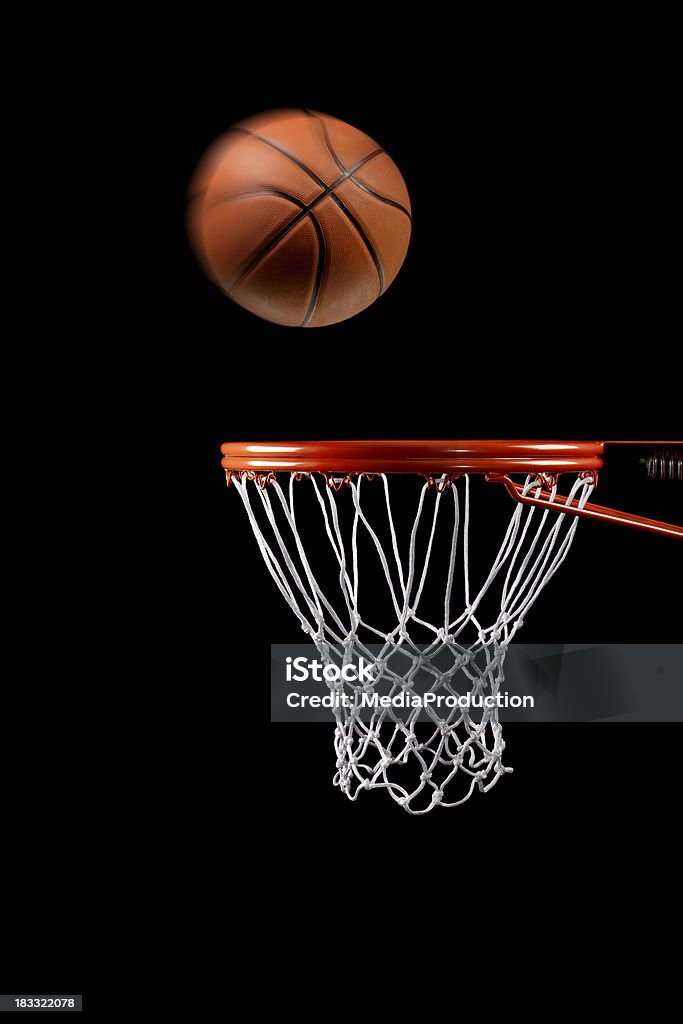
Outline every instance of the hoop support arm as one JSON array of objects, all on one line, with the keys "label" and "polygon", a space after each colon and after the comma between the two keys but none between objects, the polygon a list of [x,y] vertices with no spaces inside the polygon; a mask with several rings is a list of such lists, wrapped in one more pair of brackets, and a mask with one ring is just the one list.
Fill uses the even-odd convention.
[{"label": "hoop support arm", "polygon": [[683,540],[683,527],[673,524],[669,524],[589,503],[581,508],[576,500],[570,503],[568,498],[557,495],[553,501],[551,491],[542,490],[534,495],[524,493],[524,485],[515,482],[508,475],[491,473],[485,478],[490,481],[502,483],[515,501],[525,505],[537,507],[572,516],[619,524],[644,531],[651,532]]}]

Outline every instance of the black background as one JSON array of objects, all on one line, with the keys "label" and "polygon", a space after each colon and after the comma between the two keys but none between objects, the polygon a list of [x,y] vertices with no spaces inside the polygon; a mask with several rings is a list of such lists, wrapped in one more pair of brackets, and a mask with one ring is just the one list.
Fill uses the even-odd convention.
[{"label": "black background", "polygon": [[[95,336],[105,338],[111,311],[127,288],[127,262],[137,247],[145,263],[148,315],[136,310],[123,334],[105,346],[106,371],[94,383],[96,401],[119,366],[127,382],[117,391],[116,428],[125,429],[131,392],[142,390],[149,433],[135,438],[157,506],[148,519],[137,483],[114,461],[116,487],[99,503],[89,494],[78,524],[118,501],[116,528],[92,539],[91,552],[100,552],[125,523],[141,548],[125,591],[149,613],[143,629],[155,652],[115,706],[126,715],[106,762],[121,776],[113,794],[102,795],[96,755],[85,742],[66,747],[51,730],[82,719],[93,689],[39,687],[30,741],[20,729],[3,739],[3,790],[12,828],[5,850],[5,904],[11,937],[2,968],[28,991],[37,976],[44,990],[103,976],[103,1003],[110,978],[131,978],[127,943],[146,938],[146,913],[176,941],[193,984],[221,984],[226,965],[218,932],[235,911],[235,878],[254,913],[238,925],[242,947],[279,956],[291,941],[291,915],[319,915],[375,940],[361,902],[379,895],[395,934],[403,935],[403,903],[387,887],[408,886],[421,913],[444,912],[507,880],[491,871],[519,869],[511,899],[557,890],[589,872],[606,901],[615,865],[669,849],[679,801],[676,726],[621,725],[508,727],[506,736],[513,775],[460,809],[412,819],[379,792],[350,805],[334,788],[333,726],[278,727],[268,724],[269,644],[301,636],[266,573],[236,495],[226,490],[218,453],[222,440],[403,437],[681,438],[680,384],[672,360],[678,281],[674,276],[675,138],[668,65],[615,46],[612,30],[595,53],[586,45],[560,56],[556,39],[528,53],[511,46],[502,61],[490,51],[488,32],[475,48],[465,39],[439,39],[436,25],[420,43],[407,30],[378,48],[367,40],[350,62],[347,31],[334,50],[305,33],[294,61],[291,23],[266,51],[253,36],[216,30],[222,45],[207,51],[208,24],[193,38],[157,31],[143,47],[144,85],[129,81],[130,40],[116,52],[115,93],[131,109],[107,141],[135,194],[135,230],[127,234],[115,273],[93,293]],[[413,205],[413,237],[405,265],[386,295],[354,320],[321,330],[287,330],[258,320],[229,301],[200,272],[185,240],[184,205],[188,179],[207,144],[238,118],[278,106],[305,106],[334,114],[368,133],[392,155],[405,177]],[[682,545],[668,539],[583,523],[570,558],[526,622],[527,642],[679,642]],[[647,482],[636,458],[617,451],[601,482],[600,501],[680,521],[681,497],[674,485]],[[136,901],[120,929],[106,899],[127,890],[126,872],[135,883]],[[94,663],[105,673],[128,624],[102,635]],[[47,916],[56,896],[72,899],[76,912]],[[142,704],[154,702],[154,727],[142,728]],[[60,636],[62,646],[82,633],[80,620]],[[31,710],[31,695],[12,695],[22,715]],[[126,130],[137,117],[144,148]],[[90,79],[77,76],[76,93],[82,97]],[[104,822],[103,834],[91,835],[98,811]],[[98,181],[104,162],[87,164]]]}]

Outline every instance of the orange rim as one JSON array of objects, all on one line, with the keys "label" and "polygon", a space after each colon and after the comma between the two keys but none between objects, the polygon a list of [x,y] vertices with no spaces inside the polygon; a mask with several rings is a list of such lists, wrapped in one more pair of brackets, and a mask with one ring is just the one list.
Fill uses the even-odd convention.
[{"label": "orange rim", "polygon": [[378,441],[229,442],[222,445],[223,466],[227,471],[260,473],[281,472],[318,472],[334,474],[414,473],[432,476],[477,473],[530,473],[555,474],[565,472],[599,472],[603,467],[604,442],[492,440],[437,441],[413,441],[385,440]]}]

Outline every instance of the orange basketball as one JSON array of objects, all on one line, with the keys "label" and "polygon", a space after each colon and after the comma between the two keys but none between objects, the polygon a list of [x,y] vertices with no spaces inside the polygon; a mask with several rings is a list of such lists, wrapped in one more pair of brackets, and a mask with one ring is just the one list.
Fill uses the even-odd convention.
[{"label": "orange basketball", "polygon": [[319,327],[347,319],[369,306],[390,286],[405,259],[411,231],[410,199],[399,169],[379,145],[362,132],[329,115],[303,110],[280,110],[257,115],[233,127],[207,151],[195,174],[189,196],[188,229],[197,257],[208,275],[237,303],[266,320],[288,326]]}]

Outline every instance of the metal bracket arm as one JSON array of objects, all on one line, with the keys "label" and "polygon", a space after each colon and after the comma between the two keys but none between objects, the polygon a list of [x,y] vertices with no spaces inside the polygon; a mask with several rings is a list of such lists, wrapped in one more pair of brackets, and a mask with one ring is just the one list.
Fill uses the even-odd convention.
[{"label": "metal bracket arm", "polygon": [[576,499],[570,502],[568,497],[557,495],[554,500],[551,491],[534,489],[533,494],[524,494],[524,484],[514,482],[509,476],[502,474],[487,474],[487,480],[502,483],[515,501],[525,505],[537,507],[572,516],[619,524],[644,531],[651,532],[683,540],[683,526],[663,522],[588,503],[581,507]]}]

